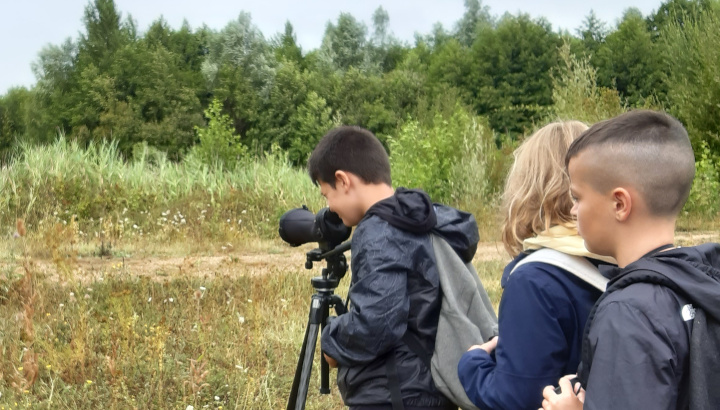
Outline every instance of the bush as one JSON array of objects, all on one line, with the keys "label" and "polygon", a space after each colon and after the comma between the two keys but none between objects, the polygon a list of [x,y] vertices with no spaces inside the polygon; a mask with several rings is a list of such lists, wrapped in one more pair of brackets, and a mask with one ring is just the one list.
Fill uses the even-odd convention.
[{"label": "bush", "polygon": [[458,106],[448,118],[438,113],[426,127],[416,120],[409,120],[401,128],[397,136],[388,137],[394,185],[422,188],[436,201],[452,204],[471,198],[483,202],[488,202],[501,184],[499,174],[505,174],[502,166],[497,165],[505,160],[497,152],[494,142],[494,135],[485,119],[472,116],[465,110]]},{"label": "bush", "polygon": [[720,5],[715,2],[713,6],[697,18],[683,23],[673,22],[664,34],[670,71],[669,86],[670,111],[685,124],[696,152],[702,150],[704,141],[713,153],[720,152],[720,81],[720,69]]},{"label": "bush", "polygon": [[700,159],[696,161],[696,174],[690,194],[689,198],[684,208],[685,213],[705,219],[711,219],[716,217],[720,211],[720,176],[716,164],[712,161],[708,144],[701,141]]},{"label": "bush", "polygon": [[596,79],[597,75],[596,70],[589,62],[587,58],[579,59],[570,52],[570,45],[566,42],[560,49],[559,53],[561,62],[560,67],[553,76],[553,102],[552,117],[548,122],[554,121],[556,119],[582,121],[590,125],[596,122],[616,116],[625,111],[617,91],[597,86]]},{"label": "bush", "polygon": [[206,164],[211,165],[217,162],[226,168],[231,169],[242,159],[247,155],[247,148],[240,143],[240,137],[234,134],[234,129],[230,117],[226,114],[222,114],[222,104],[215,98],[205,111],[205,115],[208,119],[208,124],[206,128],[195,127],[200,143],[192,148],[191,155],[197,156],[200,160]]}]

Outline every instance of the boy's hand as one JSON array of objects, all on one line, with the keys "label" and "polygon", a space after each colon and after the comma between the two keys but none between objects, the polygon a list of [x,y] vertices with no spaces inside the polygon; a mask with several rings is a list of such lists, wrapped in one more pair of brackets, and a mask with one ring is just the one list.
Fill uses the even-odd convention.
[{"label": "boy's hand", "polygon": [[474,345],[469,348],[468,351],[477,349],[481,349],[485,350],[488,354],[491,354],[493,350],[494,351],[497,346],[498,340],[498,336],[496,336],[492,338],[487,342],[486,342],[481,345]]},{"label": "boy's hand", "polygon": [[338,364],[336,360],[324,353],[323,354],[323,355],[330,368],[337,368],[338,366]]},{"label": "boy's hand", "polygon": [[[543,391],[543,395],[544,399],[542,403],[542,409],[547,410],[566,410],[582,409],[585,396],[585,390],[580,387],[580,383],[576,383],[576,385],[572,387],[570,380],[576,375],[567,375],[560,379],[559,383],[562,393],[558,395],[555,392],[554,386],[546,386]],[[577,396],[574,391],[574,390],[579,389]]]}]

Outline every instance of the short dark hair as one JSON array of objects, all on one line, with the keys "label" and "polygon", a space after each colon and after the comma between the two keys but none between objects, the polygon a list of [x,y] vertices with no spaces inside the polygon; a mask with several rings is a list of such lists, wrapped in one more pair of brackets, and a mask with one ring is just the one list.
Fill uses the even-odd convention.
[{"label": "short dark hair", "polygon": [[676,216],[684,205],[689,195],[695,172],[695,158],[687,132],[679,120],[663,112],[647,110],[634,110],[595,124],[586,131],[571,144],[566,155],[566,168],[571,159],[588,150],[592,150],[593,154],[601,158],[603,169],[597,171],[597,177],[591,182],[597,190],[602,191],[612,189],[616,183],[627,183],[633,186],[643,197],[651,213],[658,216]]},{"label": "short dark hair", "polygon": [[330,130],[319,142],[313,151],[308,161],[308,172],[313,182],[317,185],[319,181],[327,183],[335,189],[335,172],[339,170],[349,172],[359,177],[365,182],[374,184],[383,183],[391,186],[391,175],[389,157],[383,145],[373,133],[363,128],[355,126],[342,126]]}]

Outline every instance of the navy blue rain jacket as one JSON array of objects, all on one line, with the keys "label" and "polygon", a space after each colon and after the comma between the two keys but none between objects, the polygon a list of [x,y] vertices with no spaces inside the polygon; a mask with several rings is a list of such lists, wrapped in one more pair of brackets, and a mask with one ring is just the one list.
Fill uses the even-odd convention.
[{"label": "navy blue rain jacket", "polygon": [[521,266],[510,275],[515,265],[528,255],[520,254],[505,268],[501,283],[504,289],[499,308],[499,342],[493,356],[481,349],[465,352],[459,363],[458,370],[459,378],[470,400],[482,409],[539,409],[542,401],[542,391],[545,386],[557,384],[559,377],[576,372],[580,357],[583,332],[589,312],[601,294],[599,290],[561,268],[538,262],[529,263]]},{"label": "navy blue rain jacket", "polygon": [[[720,322],[720,244],[706,244],[697,247],[679,248],[647,256],[613,272],[607,289],[591,313],[583,345],[583,354],[578,375],[587,392],[583,408],[592,410],[607,409],[688,409],[694,388],[717,390],[720,386],[720,369],[718,365],[718,339],[714,338],[704,341],[706,345],[697,345],[699,360],[690,368],[694,310],[701,309],[709,320]],[[705,386],[692,386],[690,380],[693,372],[705,372]],[[720,403],[715,402],[695,408],[720,408]],[[702,369],[707,362],[709,367]]]},{"label": "navy blue rain jacket", "polygon": [[353,408],[389,406],[391,402],[386,369],[386,355],[395,355],[403,402],[407,408],[447,407],[449,402],[435,387],[430,371],[414,353],[401,340],[406,331],[415,332],[426,351],[433,351],[441,302],[441,296],[430,232],[440,235],[466,260],[472,260],[479,237],[476,223],[472,215],[449,207],[433,204],[425,192],[399,188],[393,196],[376,204],[370,208],[355,230],[352,240],[350,307],[349,312],[331,321],[323,332],[321,340],[322,350],[339,363],[337,383],[345,404]]}]

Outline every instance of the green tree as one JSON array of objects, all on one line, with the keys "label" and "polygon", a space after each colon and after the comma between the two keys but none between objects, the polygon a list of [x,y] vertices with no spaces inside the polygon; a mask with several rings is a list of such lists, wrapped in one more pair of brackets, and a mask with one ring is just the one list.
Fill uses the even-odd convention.
[{"label": "green tree", "polygon": [[605,42],[599,49],[597,53],[598,81],[602,86],[615,88],[633,106],[642,105],[647,97],[656,96],[663,101],[667,92],[662,54],[658,46],[652,40],[645,21],[640,11],[636,9],[630,8],[625,13],[616,31],[608,35]]},{"label": "green tree", "polygon": [[83,18],[85,32],[80,36],[79,47],[79,57],[81,65],[94,64],[103,73],[112,66],[114,54],[125,45],[135,40],[136,36],[136,30],[132,19],[128,19],[124,24],[122,20],[122,15],[117,9],[114,0],[97,0],[86,6]]},{"label": "green tree", "polygon": [[332,109],[326,105],[326,101],[315,92],[310,90],[305,100],[290,119],[290,125],[294,131],[291,139],[289,151],[289,158],[293,163],[301,165],[305,164],[310,154],[322,136],[326,134],[333,125],[331,115]]},{"label": "green tree", "polygon": [[9,90],[4,96],[0,97],[0,164],[5,163],[17,140],[22,138],[25,134],[27,129],[27,124],[30,119],[29,114],[29,107],[32,101],[32,93],[23,87],[17,87]]},{"label": "green tree", "polygon": [[605,22],[599,19],[593,9],[585,18],[581,26],[576,31],[580,38],[581,38],[584,51],[588,56],[593,56],[605,41],[609,31]]},{"label": "green tree", "polygon": [[267,95],[275,70],[275,63],[274,54],[260,31],[252,22],[249,14],[242,12],[237,19],[227,24],[225,28],[218,33],[208,33],[208,55],[202,66],[203,75],[212,87],[222,66],[227,65],[239,69],[242,74],[248,78],[250,84],[258,94]]},{"label": "green tree", "polygon": [[53,141],[59,132],[71,131],[71,110],[76,104],[70,97],[77,86],[78,73],[75,64],[77,57],[77,46],[72,40],[68,39],[58,46],[52,45],[44,47],[40,52],[36,61],[31,66],[37,80],[36,85],[33,90],[33,102],[30,106],[32,121],[28,122],[27,139],[32,142],[45,143]]},{"label": "green tree", "polygon": [[392,34],[389,30],[389,13],[380,5],[373,14],[372,19],[372,26],[373,30],[368,47],[368,51],[370,63],[378,67],[380,71],[385,73],[394,69],[404,58],[406,53],[406,49]]},{"label": "green tree", "polygon": [[225,114],[222,113],[222,104],[217,100],[213,100],[210,105],[205,111],[208,122],[207,127],[203,128],[199,127],[195,127],[199,140],[199,144],[194,147],[191,154],[201,159],[204,163],[212,165],[218,163],[231,170],[238,162],[244,158],[247,153],[247,148],[241,144],[240,139],[234,132],[230,118]]},{"label": "green tree", "polygon": [[473,77],[474,64],[473,57],[466,47],[462,46],[458,40],[453,39],[444,42],[435,49],[432,55],[430,63],[427,69],[427,74],[429,79],[433,84],[442,83],[461,90],[465,93],[465,100],[469,102],[473,100],[471,92]]},{"label": "green tree", "polygon": [[474,106],[478,114],[488,116],[492,128],[498,132],[519,135],[532,128],[534,123],[544,118],[552,102],[551,70],[558,64],[557,50],[561,40],[557,34],[552,31],[549,23],[544,19],[534,20],[524,13],[516,16],[507,14],[500,19],[496,29],[487,27],[480,30],[472,49],[472,62],[470,85],[466,88],[472,93],[470,103]]},{"label": "green tree", "polygon": [[361,68],[367,63],[367,29],[365,25],[357,20],[350,13],[341,13],[338,18],[336,25],[328,21],[320,50],[323,59],[333,67],[340,70],[346,70],[352,67]]},{"label": "green tree", "polygon": [[381,140],[397,126],[397,119],[394,112],[389,109],[386,102],[387,91],[384,87],[383,78],[377,75],[352,67],[345,72],[339,80],[337,91],[334,95],[331,105],[343,124],[361,126],[374,132]]},{"label": "green tree", "polygon": [[282,61],[284,60],[295,64],[302,69],[306,68],[301,48],[297,43],[296,35],[292,25],[289,21],[286,21],[283,34],[277,37],[274,42],[275,57],[277,61]]},{"label": "green tree", "polygon": [[661,4],[657,11],[647,16],[646,21],[650,33],[653,40],[657,40],[661,35],[663,31],[673,24],[683,27],[688,23],[692,24],[705,12],[712,8],[713,0],[667,0]]},{"label": "green tree", "polygon": [[274,143],[283,149],[289,149],[295,132],[292,127],[291,118],[295,115],[298,108],[307,99],[307,78],[293,62],[285,62],[278,67],[269,91],[269,96],[260,101],[256,118],[256,122],[252,128],[248,130],[248,140],[268,150]]},{"label": "green tree", "polygon": [[703,144],[707,144],[716,161],[720,150],[720,78],[720,6],[716,2],[714,7],[702,14],[697,20],[688,24],[671,23],[663,37],[663,43],[666,48],[667,56],[671,69],[668,98],[671,112],[685,124],[696,152],[702,152]]},{"label": "green tree", "polygon": [[260,110],[261,99],[258,91],[253,85],[249,76],[245,74],[245,70],[241,67],[235,66],[229,63],[226,63],[221,65],[217,71],[213,75],[214,81],[208,88],[212,90],[212,94],[223,103],[226,112],[230,117],[236,133],[241,136],[247,145],[252,144],[247,136],[250,129],[255,126]]},{"label": "green tree", "polygon": [[465,11],[462,17],[457,24],[456,37],[461,44],[466,47],[471,47],[476,39],[478,30],[484,28],[491,26],[493,22],[489,12],[489,6],[483,6],[481,0],[465,0]]}]

